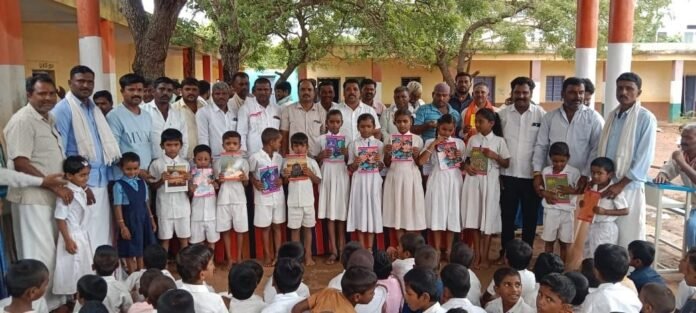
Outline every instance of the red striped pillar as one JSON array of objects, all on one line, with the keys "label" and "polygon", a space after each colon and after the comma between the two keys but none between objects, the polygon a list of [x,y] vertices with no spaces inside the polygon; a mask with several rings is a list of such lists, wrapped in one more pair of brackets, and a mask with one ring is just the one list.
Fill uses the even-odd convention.
[{"label": "red striped pillar", "polygon": [[[575,77],[588,78],[596,85],[596,72],[597,52],[598,30],[599,4],[599,0],[577,0],[576,44],[575,59]],[[594,95],[590,107],[594,108]]]},{"label": "red striped pillar", "polygon": [[210,55],[203,55],[202,58],[202,63],[203,79],[209,82],[211,82],[211,59]]},{"label": "red striped pillar", "polygon": [[102,39],[102,50],[103,72],[103,88],[110,91],[112,95],[116,95],[118,91],[116,73],[115,74],[116,67],[115,58],[116,52],[113,21],[102,19],[99,25],[99,32]]},{"label": "red striped pillar", "polygon": [[24,80],[25,72],[22,34],[21,13],[19,0],[4,0],[0,2],[0,86],[3,86],[3,95],[0,99],[0,127],[4,127],[14,112],[24,105],[25,91]]},{"label": "red striped pillar", "polygon": [[103,69],[102,50],[102,39],[99,34],[100,26],[100,14],[99,1],[89,0],[76,0],[78,32],[79,36],[79,58],[80,64],[85,65],[92,69],[95,73],[95,81],[94,90],[97,91],[105,88],[102,69]]},{"label": "red striped pillar", "polygon": [[183,51],[182,56],[182,60],[183,74],[184,78],[193,77],[195,77],[195,54],[193,48],[184,48]]},{"label": "red striped pillar", "polygon": [[604,115],[605,116],[619,105],[616,96],[616,80],[620,74],[631,70],[632,48],[635,0],[611,0],[610,4],[609,21],[609,29],[606,72]]}]

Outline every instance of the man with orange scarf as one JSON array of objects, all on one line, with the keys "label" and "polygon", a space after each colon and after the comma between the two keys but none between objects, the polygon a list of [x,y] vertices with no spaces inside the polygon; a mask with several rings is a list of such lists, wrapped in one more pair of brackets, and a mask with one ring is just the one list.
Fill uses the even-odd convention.
[{"label": "man with orange scarf", "polygon": [[460,113],[462,117],[460,135],[465,142],[478,132],[475,127],[475,116],[477,111],[483,108],[488,108],[497,112],[499,110],[489,101],[489,87],[483,82],[479,82],[474,85],[473,90],[473,100],[469,106]]}]

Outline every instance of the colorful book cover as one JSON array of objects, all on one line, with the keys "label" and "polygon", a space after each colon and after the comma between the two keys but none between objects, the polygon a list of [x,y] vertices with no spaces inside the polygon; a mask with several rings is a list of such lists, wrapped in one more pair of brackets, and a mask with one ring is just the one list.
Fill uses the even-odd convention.
[{"label": "colorful book cover", "polygon": [[475,147],[471,151],[471,155],[469,159],[471,167],[473,168],[477,175],[487,175],[489,159],[485,156],[484,151],[489,148]]},{"label": "colorful book cover", "polygon": [[592,223],[594,215],[594,207],[597,206],[601,197],[601,193],[592,190],[588,190],[584,192],[583,199],[579,208],[577,215],[577,219],[581,221],[586,221],[584,222]]},{"label": "colorful book cover", "polygon": [[304,173],[303,168],[307,167],[307,158],[305,155],[289,154],[286,157],[286,168],[290,171],[290,175],[287,180],[294,181],[308,179],[308,178]]},{"label": "colorful book cover", "polygon": [[240,181],[243,174],[243,170],[244,160],[242,154],[223,153],[219,159],[220,169],[220,173],[222,174],[223,180],[228,181]]},{"label": "colorful book cover", "polygon": [[438,145],[436,148],[440,169],[445,170],[449,169],[458,168],[462,161],[461,157],[457,157],[456,154],[457,149],[456,142],[445,142]]},{"label": "colorful book cover", "polygon": [[379,155],[378,146],[368,146],[366,147],[358,147],[358,157],[363,156],[367,156],[366,160],[360,163],[358,171],[362,173],[370,173],[379,172],[379,165],[377,159]]},{"label": "colorful book cover", "polygon": [[392,154],[391,152],[392,161],[413,161],[413,151],[412,153],[413,142],[412,135],[406,135],[392,134]]},{"label": "colorful book cover", "polygon": [[194,192],[193,197],[206,197],[215,195],[215,191],[214,187],[210,182],[215,179],[212,168],[206,168],[198,169],[196,168],[192,170],[192,183],[197,186]]},{"label": "colorful book cover", "polygon": [[280,176],[278,166],[270,166],[260,169],[259,174],[261,183],[263,184],[262,193],[264,195],[276,192],[280,190],[281,187],[282,186],[276,183]]},{"label": "colorful book cover", "polygon": [[168,165],[167,168],[167,173],[169,174],[169,178],[165,182],[165,192],[188,192],[188,180],[186,179],[187,167],[186,165]]},{"label": "colorful book cover", "polygon": [[556,203],[570,203],[570,195],[561,193],[560,189],[563,186],[569,187],[568,177],[567,174],[549,174],[545,175],[544,174],[545,188],[547,191],[555,193]]},{"label": "colorful book cover", "polygon": [[341,149],[346,148],[345,136],[337,135],[327,135],[326,138],[327,143],[326,148],[333,152],[332,153],[331,156],[324,161],[329,162],[345,162],[345,156],[341,153]]}]

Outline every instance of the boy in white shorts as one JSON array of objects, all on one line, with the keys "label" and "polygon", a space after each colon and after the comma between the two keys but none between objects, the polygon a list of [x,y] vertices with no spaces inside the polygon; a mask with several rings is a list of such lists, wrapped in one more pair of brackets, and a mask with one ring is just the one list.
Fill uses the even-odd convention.
[{"label": "boy in white shorts", "polygon": [[157,234],[163,247],[168,251],[169,241],[173,236],[176,233],[182,248],[187,246],[191,232],[190,226],[191,208],[187,193],[187,191],[167,192],[165,182],[170,179],[175,175],[179,175],[186,180],[190,179],[190,169],[188,161],[178,155],[183,143],[183,136],[181,132],[175,129],[167,129],[162,132],[161,139],[161,148],[165,151],[162,156],[152,162],[149,168],[149,172],[155,181],[151,186],[152,190],[156,190],[156,209],[158,220]]},{"label": "boy in white shorts", "polygon": [[312,230],[316,223],[316,218],[314,206],[314,201],[313,184],[319,184],[321,181],[321,171],[316,161],[307,156],[308,146],[308,138],[306,134],[302,133],[295,133],[290,137],[291,149],[294,155],[288,155],[284,163],[283,170],[283,176],[288,183],[288,197],[287,201],[288,209],[288,222],[287,226],[291,231],[291,241],[300,241],[300,227],[303,228],[304,235],[305,265],[309,266],[315,264],[311,256]]},{"label": "boy in white shorts", "polygon": [[[196,167],[197,175],[206,175],[209,177],[201,177],[199,182],[195,176],[189,186],[192,195],[191,232],[191,244],[206,242],[211,249],[214,249],[216,242],[220,240],[220,235],[216,229],[216,206],[217,204],[215,192],[219,187],[212,171],[212,151],[210,147],[206,145],[198,145],[193,149],[194,161]],[[200,181],[201,185],[197,185]]]},{"label": "boy in white shorts", "polygon": [[[241,135],[235,131],[228,131],[223,134],[223,148],[225,152],[221,156],[215,163],[215,175],[219,178],[220,186],[220,190],[218,194],[217,211],[217,226],[216,230],[221,233],[225,246],[226,257],[234,264],[242,260],[243,234],[249,231],[247,209],[247,203],[245,187],[248,183],[249,177],[249,165],[248,161],[241,157]],[[237,244],[237,249],[236,254],[233,258],[231,248],[231,231],[236,232]]]},{"label": "boy in white shorts", "polygon": [[[264,255],[264,266],[272,266],[274,257],[281,244],[281,224],[286,222],[285,200],[280,173],[283,163],[283,157],[277,152],[280,150],[282,137],[280,132],[273,128],[266,128],[262,133],[261,137],[263,145],[262,149],[249,157],[249,167],[253,175],[250,175],[250,180],[254,187],[254,226],[259,227],[262,231]],[[273,233],[273,244],[271,240],[271,229]]]}]

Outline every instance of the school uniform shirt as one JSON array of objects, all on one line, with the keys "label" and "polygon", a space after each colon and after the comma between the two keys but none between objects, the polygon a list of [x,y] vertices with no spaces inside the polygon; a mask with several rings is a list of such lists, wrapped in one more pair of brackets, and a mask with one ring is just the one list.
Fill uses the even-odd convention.
[{"label": "school uniform shirt", "polygon": [[184,283],[179,289],[185,290],[191,293],[194,300],[194,308],[196,313],[227,313],[228,310],[223,301],[221,296],[215,293],[210,292],[205,285],[196,285],[188,284]]},{"label": "school uniform shirt", "polygon": [[481,292],[481,283],[479,279],[476,274],[470,269],[468,269],[470,280],[470,289],[467,295],[467,299],[475,306],[479,307],[481,306],[480,302],[482,290]]},{"label": "school uniform shirt", "polygon": [[[33,311],[29,311],[27,312],[47,313],[49,312],[45,298],[42,297],[32,302],[32,307]],[[10,305],[12,300],[12,297],[8,297],[1,300],[0,301],[0,309],[1,307],[5,313],[4,308]]]},{"label": "school uniform shirt", "polygon": [[642,305],[636,293],[620,283],[606,283],[600,284],[598,288],[593,292],[588,294],[582,306],[582,313],[605,312],[612,312],[635,313],[640,312]]},{"label": "school uniform shirt", "polygon": [[[122,104],[114,107],[107,115],[106,118],[122,154],[128,152],[135,152],[140,158],[140,169],[147,169],[152,159],[152,144],[161,140],[158,138],[153,138],[152,131],[152,120],[149,113],[141,109],[139,114],[135,114],[128,109]],[[122,176],[119,168],[114,166],[115,171],[114,174],[116,180]]]},{"label": "school uniform shirt", "polygon": [[[547,175],[567,175],[567,179],[570,187],[575,188],[581,176],[580,171],[568,164],[558,173],[553,173],[553,166],[548,166],[543,169],[541,173],[544,180],[544,184],[546,185],[546,179]],[[576,204],[577,196],[573,195],[569,195],[570,203],[563,203],[549,204],[544,197],[542,200],[542,204],[545,209],[547,208],[559,210],[567,212],[572,212],[576,209]]]},{"label": "school uniform shirt", "polygon": [[291,292],[284,294],[277,294],[274,298],[272,302],[265,307],[262,313],[289,313],[295,305],[304,299],[295,292]]},{"label": "school uniform shirt", "polygon": [[[598,206],[606,210],[614,210],[628,208],[628,202],[625,197],[623,192],[620,192],[614,199],[610,199],[605,197],[601,197],[598,203]],[[615,222],[618,218],[618,216],[614,216],[594,214],[593,223],[611,222]],[[610,184],[600,190],[597,189],[597,185],[592,185],[592,190],[601,193],[608,189],[612,185]]]},{"label": "school uniform shirt", "polygon": [[327,286],[328,288],[332,288],[340,290],[342,290],[342,288],[341,281],[345,273],[345,270],[343,270],[343,271],[330,280],[329,284]]},{"label": "school uniform shirt", "polygon": [[289,132],[289,138],[298,133],[303,133],[307,135],[309,139],[308,145],[309,156],[316,157],[321,151],[319,141],[319,137],[324,131],[324,124],[327,112],[320,104],[313,104],[309,110],[305,110],[299,102],[295,102],[281,108],[281,115],[280,130]]},{"label": "school uniform shirt", "polygon": [[233,297],[231,297],[229,305],[229,313],[259,313],[266,307],[266,303],[264,302],[262,298],[257,295],[253,294],[250,298],[243,300],[239,300]]},{"label": "school uniform shirt", "polygon": [[529,108],[521,114],[516,110],[514,105],[507,106],[498,112],[500,117],[503,130],[503,135],[511,155],[510,164],[508,168],[502,169],[501,174],[507,176],[526,179],[531,179],[533,174],[532,165],[532,160],[537,137],[545,112],[541,106],[530,104]]},{"label": "school uniform shirt", "polygon": [[448,311],[441,307],[442,306],[438,303],[440,302],[435,302],[432,306],[421,312],[424,313],[445,313]]},{"label": "school uniform shirt", "polygon": [[[300,180],[289,181],[288,188],[287,203],[288,207],[313,207],[315,202],[312,181],[308,178]],[[306,164],[309,170],[320,179],[322,178],[321,171],[317,162],[313,159],[309,157],[306,157]],[[287,165],[287,160],[284,160],[282,169],[285,169]]]},{"label": "school uniform shirt", "polygon": [[166,121],[162,113],[153,100],[140,106],[142,110],[148,112],[151,118],[152,126],[151,132],[152,144],[152,155],[153,159],[159,158],[163,155],[163,151],[161,147],[161,135],[164,130],[169,129],[176,129],[182,133],[182,146],[179,155],[182,157],[186,158],[188,147],[188,128],[186,121],[182,115],[181,111],[173,109],[174,108],[170,105]]},{"label": "school uniform shirt", "polygon": [[[280,175],[282,171],[283,159],[281,155],[274,151],[272,159],[267,152],[261,150],[251,155],[249,159],[249,167],[256,179],[260,180],[261,169],[271,166],[277,166]],[[254,205],[265,205],[269,206],[274,205],[285,205],[285,198],[282,186],[278,191],[268,194],[262,194],[262,192],[254,188]]]},{"label": "school uniform shirt", "polygon": [[[225,181],[220,185],[220,189],[217,196],[217,205],[238,204],[246,204],[247,202],[244,184],[240,181]],[[248,178],[250,169],[249,166],[249,162],[245,159],[241,159],[242,165],[241,170]],[[221,171],[221,167],[219,159],[213,163],[215,177],[219,177]]]},{"label": "school uniform shirt", "polygon": [[280,107],[269,102],[266,107],[261,106],[254,98],[250,99],[248,98],[244,105],[239,109],[238,116],[237,130],[240,134],[242,138],[241,142],[243,150],[247,151],[247,154],[250,155],[262,150],[262,146],[261,133],[267,128],[272,128],[279,129],[280,123]]},{"label": "school uniform shirt", "polygon": [[[271,275],[264,286],[263,293],[263,301],[266,303],[271,303],[275,297],[277,293],[276,289],[273,285],[273,276]],[[310,295],[310,291],[307,285],[302,281],[296,291],[299,296],[303,298],[308,298]]]},{"label": "school uniform shirt", "polygon": [[[131,273],[124,282],[129,291],[135,289],[137,293],[138,292],[139,292],[140,283],[140,279],[147,269],[141,269],[141,270]],[[167,269],[166,269],[161,270],[161,271],[163,275],[170,278],[174,281],[175,280],[173,276]]]},{"label": "school uniform shirt", "polygon": [[[157,216],[161,218],[170,219],[189,218],[191,215],[191,208],[187,193],[188,192],[166,192],[166,187],[164,183],[157,191],[156,196],[156,204]],[[179,156],[173,159],[163,154],[163,157],[154,161],[150,167],[150,175],[154,177],[155,181],[161,179],[163,173],[167,173],[167,166],[185,166],[188,173],[190,170],[188,161],[187,161]]]},{"label": "school uniform shirt", "polygon": [[377,130],[381,129],[379,118],[374,108],[362,102],[361,101],[355,110],[354,110],[345,103],[341,103],[333,106],[332,109],[338,110],[342,113],[343,123],[340,129],[340,133],[344,134],[346,138],[346,143],[350,143],[360,138],[360,134],[358,130],[358,126],[357,122],[359,117],[364,114],[368,114],[372,115],[375,121],[375,129]]},{"label": "school uniform shirt", "polygon": [[469,313],[487,313],[484,309],[474,305],[466,298],[451,298],[440,306],[444,309],[447,310],[458,308],[464,309]]},{"label": "school uniform shirt", "polygon": [[414,268],[415,264],[415,258],[408,258],[406,259],[396,259],[392,264],[392,273],[400,282],[402,287],[405,286],[404,281],[404,277],[407,272]]},{"label": "school uniform shirt", "polygon": [[[537,294],[536,285],[536,279],[534,273],[527,269],[522,270],[517,272],[519,272],[522,290],[522,295],[521,299],[523,299],[525,303],[536,303]],[[494,288],[495,285],[493,279],[489,285],[486,291],[494,297],[498,296],[495,291]],[[486,310],[488,311],[488,306],[486,306]]]},{"label": "school uniform shirt", "polygon": [[197,111],[196,116],[198,143],[208,145],[212,151],[212,158],[217,160],[220,156],[220,154],[224,152],[223,145],[223,134],[228,131],[236,131],[237,129],[238,120],[237,113],[228,102],[227,107],[227,112],[225,112],[216,105],[209,105]]},{"label": "school uniform shirt", "polygon": [[103,302],[107,309],[111,313],[119,313],[123,311],[127,311],[133,303],[131,295],[125,284],[123,282],[119,281],[112,275],[110,276],[100,276],[105,280],[107,284],[107,295]]},{"label": "school uniform shirt", "polygon": [[681,309],[687,301],[695,295],[696,295],[696,287],[692,287],[687,285],[684,279],[682,279],[678,286],[677,292],[675,293],[676,309]]},{"label": "school uniform shirt", "polygon": [[[113,205],[129,205],[130,203],[128,198],[121,184],[116,184],[116,182],[113,186]],[[121,179],[131,186],[135,191],[138,191],[138,181],[141,180],[139,177],[129,177],[124,176]],[[145,193],[145,200],[148,201],[149,199],[149,194],[147,184],[144,184],[146,192]]]},{"label": "school uniform shirt", "polygon": [[[521,296],[516,304],[508,311],[503,311],[503,305],[501,297],[493,300],[486,305],[485,311],[488,313],[536,313],[536,311],[525,302]],[[605,312],[604,310],[600,312]]]}]

